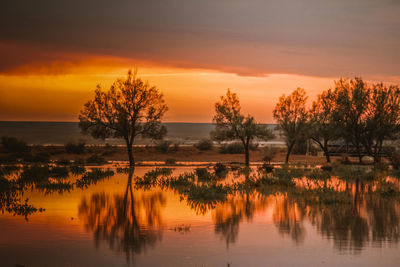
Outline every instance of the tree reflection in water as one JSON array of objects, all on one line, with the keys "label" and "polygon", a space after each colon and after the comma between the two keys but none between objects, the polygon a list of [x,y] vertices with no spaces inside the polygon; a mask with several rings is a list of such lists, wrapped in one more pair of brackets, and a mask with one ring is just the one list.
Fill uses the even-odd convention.
[{"label": "tree reflection in water", "polygon": [[166,200],[162,192],[149,192],[139,195],[132,187],[132,180],[134,169],[130,170],[125,193],[120,195],[117,194],[113,196],[104,192],[93,194],[89,199],[83,198],[79,206],[79,216],[88,231],[94,232],[94,240],[97,248],[103,240],[107,242],[110,248],[118,252],[124,252],[128,261],[131,261],[135,254],[138,254],[144,251],[149,247],[153,247],[162,237],[162,220],[160,211],[161,207],[165,205]]},{"label": "tree reflection in water", "polygon": [[297,243],[303,239],[302,231],[304,220],[307,219],[315,226],[320,234],[333,240],[335,248],[341,251],[345,251],[358,253],[361,249],[365,247],[372,238],[372,242],[376,245],[382,246],[385,241],[398,242],[400,234],[399,228],[400,226],[400,205],[398,198],[383,198],[375,192],[364,192],[363,185],[357,181],[353,184],[346,184],[346,188],[353,188],[352,193],[352,201],[348,203],[324,203],[321,201],[305,201],[307,192],[302,195],[288,191],[275,207],[273,218],[281,230],[282,223],[285,227],[287,233],[291,235],[292,239]]},{"label": "tree reflection in water", "polygon": [[[225,241],[227,248],[238,240],[240,223],[252,221],[254,217],[268,209],[272,209],[272,219],[280,234],[289,236],[299,246],[306,238],[306,224],[311,223],[320,235],[332,241],[335,248],[343,252],[357,253],[366,246],[384,246],[387,242],[396,243],[400,242],[400,202],[399,181],[396,177],[390,184],[385,177],[370,180],[359,178],[352,180],[325,177],[318,180],[318,173],[308,180],[303,173],[302,185],[292,181],[296,173],[280,171],[273,177],[253,176],[247,173],[245,181],[232,184],[225,183],[210,174],[209,180],[199,180],[195,172],[182,174],[174,177],[171,172],[163,169],[151,170],[142,180],[138,176],[133,183],[133,170],[131,168],[124,193],[112,195],[104,192],[94,194],[89,198],[83,198],[79,206],[79,216],[88,231],[93,232],[95,243],[97,247],[103,242],[107,243],[112,250],[125,253],[129,262],[137,254],[156,244],[162,237],[162,227],[161,209],[167,202],[162,190],[174,191],[198,217],[211,212],[216,234]],[[0,176],[0,210],[27,217],[37,211],[42,211],[23,201],[22,197],[25,190],[35,188],[40,192],[68,192],[74,188],[85,188],[107,178],[111,172],[99,170],[88,172],[67,188],[58,179],[56,184],[50,178],[55,168],[30,166],[15,174],[15,179],[6,179]],[[141,187],[147,190],[136,190]]]},{"label": "tree reflection in water", "polygon": [[237,239],[239,232],[239,224],[244,220],[250,222],[253,218],[256,213],[265,210],[270,200],[264,196],[256,195],[248,192],[243,194],[237,194],[228,196],[225,202],[216,206],[213,212],[213,220],[215,224],[215,233],[222,236],[220,237],[225,240],[226,245],[227,249],[231,243],[235,243]]},{"label": "tree reflection in water", "polygon": [[[371,242],[375,245],[381,246],[386,242],[400,242],[400,198],[386,198],[373,190],[365,191],[365,185],[357,180],[353,182],[341,181],[332,188],[324,188],[309,190],[296,187],[284,188],[280,187],[270,190],[259,188],[250,192],[231,193],[227,195],[226,200],[222,203],[218,203],[212,211],[213,219],[215,226],[215,233],[221,236],[226,241],[226,246],[237,241],[239,230],[239,225],[243,220],[250,221],[256,214],[264,211],[268,207],[273,208],[272,218],[279,232],[284,235],[289,235],[296,244],[301,245],[306,236],[305,224],[306,220],[316,227],[318,233],[333,241],[334,247],[340,251],[345,252],[358,253]],[[316,194],[314,190],[324,192],[324,196]],[[331,198],[337,198],[336,202]]]}]

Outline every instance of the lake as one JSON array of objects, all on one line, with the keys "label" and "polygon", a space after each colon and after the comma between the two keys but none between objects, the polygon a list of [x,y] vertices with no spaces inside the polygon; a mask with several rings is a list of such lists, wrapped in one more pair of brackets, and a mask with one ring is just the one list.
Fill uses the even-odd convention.
[{"label": "lake", "polygon": [[292,170],[280,169],[274,170],[277,180],[264,173],[261,181],[260,171],[255,167],[250,171],[235,167],[218,169],[214,167],[198,168],[187,166],[164,167],[140,166],[130,173],[124,166],[109,165],[101,167],[74,168],[33,166],[25,166],[20,169],[7,169],[3,166],[4,175],[12,184],[0,180],[0,203],[2,211],[0,215],[0,266],[400,266],[399,244],[400,238],[400,203],[398,179],[379,172],[379,178],[371,179],[356,178],[351,179],[312,170],[305,176],[301,166]]}]

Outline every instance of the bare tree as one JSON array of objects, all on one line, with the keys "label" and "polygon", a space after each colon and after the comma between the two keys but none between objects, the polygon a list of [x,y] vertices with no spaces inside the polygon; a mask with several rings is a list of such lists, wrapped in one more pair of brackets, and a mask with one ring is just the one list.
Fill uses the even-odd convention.
[{"label": "bare tree", "polygon": [[215,108],[216,114],[213,119],[215,125],[215,129],[211,134],[214,140],[220,141],[231,140],[239,140],[243,145],[245,153],[245,164],[248,166],[250,162],[249,155],[249,147],[252,141],[256,138],[267,140],[273,138],[272,132],[268,129],[266,125],[257,124],[252,116],[248,115],[246,117],[241,114],[241,108],[239,99],[236,93],[231,93],[229,88],[225,96],[221,96],[220,101],[215,104]]},{"label": "bare tree", "polygon": [[291,152],[295,144],[300,140],[304,139],[307,133],[307,125],[308,116],[306,108],[306,104],[307,98],[306,93],[303,88],[298,88],[288,96],[282,95],[277,103],[273,112],[274,117],[278,123],[278,128],[282,130],[286,140],[287,150],[286,158],[285,162],[288,163]]},{"label": "bare tree", "polygon": [[161,123],[161,118],[168,109],[166,105],[162,94],[157,87],[153,86],[137,77],[137,70],[133,71],[129,71],[126,79],[119,79],[113,83],[109,90],[104,92],[98,84],[94,99],[87,102],[81,111],[79,117],[80,122],[79,125],[83,132],[91,134],[95,138],[104,139],[109,137],[120,138],[124,139],[127,147],[130,165],[134,167],[133,145],[136,137],[140,136],[146,138],[161,139],[166,133],[166,128]]}]

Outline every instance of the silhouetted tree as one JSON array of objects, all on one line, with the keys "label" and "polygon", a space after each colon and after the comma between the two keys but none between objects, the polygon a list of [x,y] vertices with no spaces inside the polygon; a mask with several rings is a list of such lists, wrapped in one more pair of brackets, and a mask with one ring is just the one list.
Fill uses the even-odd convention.
[{"label": "silhouetted tree", "polygon": [[221,96],[220,101],[215,104],[215,108],[216,114],[212,120],[215,124],[215,129],[211,134],[214,140],[220,141],[231,140],[240,140],[243,146],[245,154],[245,163],[248,167],[250,161],[249,156],[249,147],[252,141],[256,138],[267,140],[272,138],[273,134],[265,125],[257,124],[252,116],[248,115],[246,117],[241,114],[241,108],[239,99],[236,93],[231,93],[229,89],[228,90],[226,96]]},{"label": "silhouetted tree", "polygon": [[355,147],[360,163],[362,158],[361,150],[362,148],[362,139],[365,128],[365,115],[370,103],[370,90],[361,78],[356,78],[352,79],[341,79],[335,82],[335,88],[333,92],[335,99],[335,109],[332,110],[332,116],[337,124],[340,136],[344,138],[346,142],[350,143]]},{"label": "silhouetted tree", "polygon": [[335,109],[335,99],[332,90],[327,90],[318,96],[318,100],[314,101],[312,107],[309,112],[309,136],[313,141],[317,143],[324,152],[326,157],[327,162],[330,162],[330,157],[328,149],[328,145],[329,141],[336,139],[338,135],[337,130],[337,125],[332,117],[333,110]]},{"label": "silhouetted tree", "polygon": [[374,162],[380,162],[380,158],[383,146],[383,142],[386,140],[392,140],[396,138],[400,128],[400,88],[397,86],[385,86],[381,83],[377,84],[374,84],[370,90],[370,98],[368,108],[366,109],[365,120],[365,125],[361,140],[362,143],[367,153],[374,157]]},{"label": "silhouetted tree", "polygon": [[111,87],[108,91],[104,92],[97,86],[94,99],[87,102],[81,111],[79,117],[80,122],[79,125],[84,133],[89,133],[95,138],[99,138],[104,139],[108,137],[120,138],[124,139],[127,147],[130,166],[134,166],[133,145],[136,137],[140,136],[146,138],[161,139],[166,133],[166,127],[161,125],[161,118],[168,109],[164,101],[163,95],[157,87],[153,86],[137,77],[136,71],[129,71],[126,79],[118,79]]},{"label": "silhouetted tree", "polygon": [[307,98],[306,93],[303,88],[298,88],[288,96],[282,95],[277,103],[273,112],[273,117],[277,120],[278,124],[278,128],[282,130],[287,145],[286,164],[289,160],[289,156],[294,146],[299,140],[303,140],[307,133],[307,122],[308,116],[306,108],[306,104]]}]

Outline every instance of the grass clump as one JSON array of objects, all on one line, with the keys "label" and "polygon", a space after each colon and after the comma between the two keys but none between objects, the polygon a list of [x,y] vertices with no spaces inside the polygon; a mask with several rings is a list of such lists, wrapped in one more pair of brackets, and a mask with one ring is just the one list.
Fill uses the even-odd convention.
[{"label": "grass clump", "polygon": [[156,168],[154,169],[149,171],[142,177],[137,177],[135,181],[135,184],[139,186],[147,186],[156,185],[159,177],[166,177],[172,174],[173,169],[169,168]]},{"label": "grass clump", "polygon": [[34,165],[30,165],[32,166],[25,165],[23,168],[18,180],[19,183],[27,184],[38,183],[42,183],[47,182],[50,176],[50,171],[49,166],[45,165],[46,166]]},{"label": "grass clump", "polygon": [[219,178],[225,178],[227,175],[229,171],[228,167],[222,163],[216,163],[213,167],[215,175]]},{"label": "grass clump", "polygon": [[67,178],[69,175],[69,169],[67,167],[55,166],[49,169],[49,173],[50,177],[59,178]]},{"label": "grass clump", "polygon": [[212,180],[213,176],[208,170],[207,168],[196,168],[195,171],[194,171],[199,181],[208,181]]},{"label": "grass clump", "polygon": [[42,183],[36,184],[36,188],[42,191],[46,194],[49,194],[56,191],[61,194],[61,193],[66,192],[70,192],[73,188],[73,184],[72,184],[68,181],[58,181],[56,182],[52,182]]},{"label": "grass clump", "polygon": [[110,177],[114,175],[114,171],[107,169],[108,170],[97,169],[93,169],[90,171],[85,173],[80,179],[76,180],[76,186],[79,188],[85,188],[89,186],[90,185],[95,184],[99,181],[103,180]]},{"label": "grass clump", "polygon": [[80,165],[75,165],[75,164],[70,166],[70,170],[73,175],[80,175],[86,172],[86,168],[84,166]]}]

